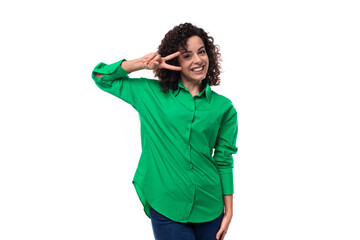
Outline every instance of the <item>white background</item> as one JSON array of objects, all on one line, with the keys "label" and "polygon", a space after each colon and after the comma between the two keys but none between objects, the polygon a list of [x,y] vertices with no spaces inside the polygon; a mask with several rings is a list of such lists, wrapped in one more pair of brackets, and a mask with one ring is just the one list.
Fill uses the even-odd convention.
[{"label": "white background", "polygon": [[[150,219],[146,217],[131,182],[140,156],[140,126],[137,112],[128,104],[97,88],[91,77],[92,70],[98,62],[112,63],[124,58],[131,60],[156,50],[166,32],[182,22],[190,22],[206,30],[220,47],[223,58],[222,84],[213,90],[231,99],[239,114],[238,154],[234,155],[235,167],[234,214],[226,240],[254,240],[275,239],[279,240],[360,239],[360,177],[359,172],[360,150],[360,90],[359,86],[360,46],[360,10],[355,1],[322,1],[318,0],[284,1],[233,1],[43,1],[33,0],[1,3],[1,67],[0,104],[1,108],[0,129],[0,240],[108,239],[153,239]],[[131,76],[152,77],[151,72],[140,71]]]}]

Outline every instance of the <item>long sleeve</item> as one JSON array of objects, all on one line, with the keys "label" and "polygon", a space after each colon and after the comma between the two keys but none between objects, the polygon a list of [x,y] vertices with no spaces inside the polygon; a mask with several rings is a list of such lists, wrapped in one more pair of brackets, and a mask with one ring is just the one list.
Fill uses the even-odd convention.
[{"label": "long sleeve", "polygon": [[[104,91],[109,93],[123,100],[133,106],[137,111],[138,104],[141,99],[141,96],[144,90],[144,84],[146,80],[143,78],[129,78],[128,75],[129,73],[124,70],[121,66],[121,63],[127,59],[123,59],[119,61],[112,64],[106,64],[102,62],[95,66],[92,73],[92,77],[98,87]],[[105,74],[100,78],[96,77],[95,73]]]},{"label": "long sleeve", "polygon": [[234,190],[233,177],[233,167],[234,167],[232,154],[237,153],[238,149],[236,145],[236,142],[238,130],[237,111],[232,105],[224,115],[217,137],[215,145],[214,159],[217,165],[221,180],[222,187],[223,191],[223,195],[233,194]]}]

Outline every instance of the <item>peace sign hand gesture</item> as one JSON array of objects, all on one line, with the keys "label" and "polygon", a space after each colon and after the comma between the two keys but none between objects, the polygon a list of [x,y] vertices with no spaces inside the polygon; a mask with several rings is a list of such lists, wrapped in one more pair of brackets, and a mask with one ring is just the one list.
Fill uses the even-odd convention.
[{"label": "peace sign hand gesture", "polygon": [[165,62],[169,60],[170,60],[180,55],[180,51],[174,53],[162,58],[160,54],[156,53],[156,52],[148,54],[141,58],[145,69],[154,70],[158,69],[159,68],[163,68],[176,71],[181,71],[182,69],[181,67],[177,66],[170,65]]}]

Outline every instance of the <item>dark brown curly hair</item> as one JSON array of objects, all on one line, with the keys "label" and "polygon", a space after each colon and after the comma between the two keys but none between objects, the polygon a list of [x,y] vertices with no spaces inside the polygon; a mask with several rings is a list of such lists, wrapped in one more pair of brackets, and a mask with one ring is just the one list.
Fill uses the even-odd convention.
[{"label": "dark brown curly hair", "polygon": [[[180,48],[186,49],[186,45],[188,38],[196,35],[200,37],[204,43],[205,47],[209,60],[209,66],[208,71],[206,77],[202,82],[202,87],[201,92],[208,82],[210,86],[215,86],[220,84],[220,76],[221,70],[220,61],[222,61],[221,55],[219,52],[220,49],[218,45],[214,45],[214,41],[213,37],[209,36],[203,29],[196,26],[190,23],[183,23],[175,27],[166,34],[158,48],[157,52],[163,57],[179,51]],[[166,69],[163,68],[159,68],[154,71],[155,76],[159,78],[162,88],[162,92],[166,92],[170,89],[177,89],[178,85],[178,81],[180,76],[180,72]],[[167,61],[168,64],[176,66],[180,66],[177,58],[172,59]]]}]

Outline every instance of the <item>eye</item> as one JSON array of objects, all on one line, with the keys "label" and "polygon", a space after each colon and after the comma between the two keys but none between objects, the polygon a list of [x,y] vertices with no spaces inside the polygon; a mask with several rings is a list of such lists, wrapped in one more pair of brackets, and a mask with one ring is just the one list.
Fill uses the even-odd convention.
[{"label": "eye", "polygon": [[205,50],[202,50],[198,53],[203,54],[207,53],[206,52]]},{"label": "eye", "polygon": [[182,58],[186,58],[185,59],[190,57],[190,55],[189,54],[186,54],[182,56],[184,57]]}]

